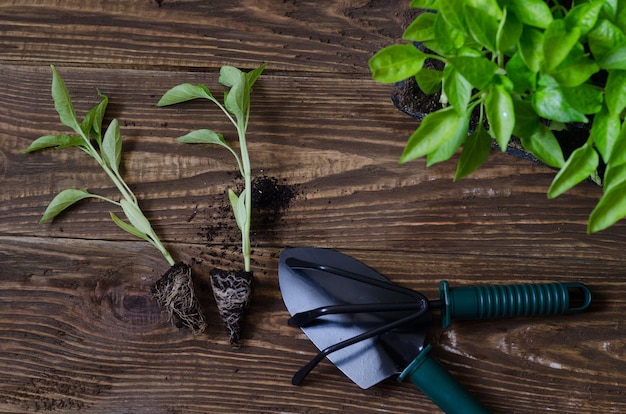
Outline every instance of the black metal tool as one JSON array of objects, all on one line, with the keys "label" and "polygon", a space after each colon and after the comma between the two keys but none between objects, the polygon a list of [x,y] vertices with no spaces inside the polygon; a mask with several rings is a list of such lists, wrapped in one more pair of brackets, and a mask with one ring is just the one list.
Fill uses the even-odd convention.
[{"label": "black metal tool", "polygon": [[[451,288],[446,281],[440,281],[440,299],[430,301],[422,294],[395,284],[361,262],[333,250],[313,248],[296,248],[282,251],[279,263],[279,281],[284,301],[291,315],[288,325],[301,327],[321,352],[293,376],[292,382],[299,385],[311,370],[326,357],[362,388],[367,388],[393,375],[399,374],[399,380],[408,378],[445,411],[451,413],[486,413],[486,409],[477,401],[435,360],[429,354],[430,345],[424,346],[427,333],[432,323],[432,309],[440,309],[443,328],[448,327],[453,319],[460,320],[515,316],[533,316],[582,311],[591,303],[591,291],[582,283],[562,283],[478,286]],[[581,296],[579,305],[572,305],[571,291],[577,291]]]}]

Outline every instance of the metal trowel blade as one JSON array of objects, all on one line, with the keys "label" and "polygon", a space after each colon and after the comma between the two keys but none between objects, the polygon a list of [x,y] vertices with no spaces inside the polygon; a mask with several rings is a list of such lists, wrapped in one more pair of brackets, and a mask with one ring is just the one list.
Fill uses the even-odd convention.
[{"label": "metal trowel blade", "polygon": [[[388,303],[409,302],[415,299],[407,294],[360,282],[325,271],[308,269],[294,269],[287,264],[294,259],[329,266],[365,276],[372,279],[392,284],[389,280],[364,264],[348,256],[333,250],[303,247],[284,250],[280,256],[278,273],[281,292],[287,309],[291,315],[325,306],[366,303]],[[327,358],[356,384],[365,389],[401,372],[419,353],[423,348],[426,336],[433,320],[429,312],[422,318],[403,327],[395,329],[377,337],[367,339],[330,354]],[[351,338],[370,330],[410,315],[412,311],[394,311],[370,313],[327,315],[302,328],[305,333],[318,349],[322,350],[341,341]]]}]

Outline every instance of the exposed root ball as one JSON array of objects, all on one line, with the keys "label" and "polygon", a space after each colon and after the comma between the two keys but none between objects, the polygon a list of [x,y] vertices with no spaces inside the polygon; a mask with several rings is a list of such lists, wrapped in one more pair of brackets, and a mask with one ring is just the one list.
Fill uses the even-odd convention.
[{"label": "exposed root ball", "polygon": [[175,322],[178,327],[184,326],[191,330],[194,334],[202,333],[206,328],[207,324],[201,307],[194,292],[192,278],[191,267],[183,262],[179,262],[174,265],[156,282],[151,291],[157,302],[161,306],[167,311],[169,321]]},{"label": "exposed root ball", "polygon": [[243,319],[249,303],[252,291],[253,277],[253,273],[244,271],[232,272],[224,271],[220,269],[213,269],[210,274],[212,287],[215,300],[221,317],[227,330],[230,342],[233,347],[239,347],[239,341]]}]

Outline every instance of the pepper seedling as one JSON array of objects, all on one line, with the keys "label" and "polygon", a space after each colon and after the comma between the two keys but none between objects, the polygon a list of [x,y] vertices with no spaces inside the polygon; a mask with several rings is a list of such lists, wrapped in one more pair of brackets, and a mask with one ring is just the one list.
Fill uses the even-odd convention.
[{"label": "pepper seedling", "polygon": [[165,258],[171,268],[153,285],[152,293],[159,304],[165,308],[170,319],[178,318],[182,324],[197,334],[205,330],[206,324],[204,316],[194,292],[191,276],[191,267],[183,262],[176,263],[155,232],[139,206],[138,199],[120,174],[120,167],[122,151],[122,139],[118,119],[113,119],[105,131],[102,124],[108,103],[108,97],[98,91],[100,102],[89,111],[80,123],[65,83],[55,67],[51,66],[53,76],[51,90],[55,108],[58,113],[62,124],[71,128],[75,134],[71,135],[67,134],[45,135],[35,139],[23,153],[29,153],[48,148],[78,148],[95,159],[115,185],[121,194],[119,201],[80,189],[66,189],[57,194],[49,204],[39,223],[44,223],[52,220],[59,214],[80,200],[92,198],[108,202],[121,209],[128,222],[124,221],[115,212],[110,212],[110,216],[114,223],[127,232],[153,245]]},{"label": "pepper seedling", "polygon": [[224,104],[220,103],[205,85],[185,83],[176,86],[167,91],[158,102],[156,106],[167,106],[197,99],[207,99],[212,102],[222,111],[237,130],[239,145],[239,153],[229,145],[221,134],[208,129],[198,129],[178,138],[178,141],[186,143],[201,143],[218,145],[230,151],[235,159],[244,182],[244,189],[238,195],[233,189],[229,189],[228,194],[237,225],[241,233],[244,270],[238,272],[215,269],[211,270],[211,283],[218,308],[228,333],[231,345],[238,346],[243,316],[247,307],[251,293],[253,277],[250,266],[251,251],[250,236],[252,201],[252,176],[246,136],[250,112],[250,95],[254,84],[265,68],[266,63],[247,73],[231,66],[223,66],[220,70],[219,83],[230,89],[224,92]]}]

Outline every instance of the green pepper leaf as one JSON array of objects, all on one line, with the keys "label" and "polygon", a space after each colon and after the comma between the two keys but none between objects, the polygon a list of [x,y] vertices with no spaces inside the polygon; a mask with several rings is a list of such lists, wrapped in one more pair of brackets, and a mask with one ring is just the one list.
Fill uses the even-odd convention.
[{"label": "green pepper leaf", "polygon": [[445,66],[443,73],[443,90],[450,104],[456,109],[459,114],[463,114],[467,112],[467,107],[471,98],[472,86],[453,66]]},{"label": "green pepper leaf", "polygon": [[626,162],[618,165],[614,165],[611,163],[609,163],[604,174],[603,189],[605,193],[609,191],[613,188],[626,182]]},{"label": "green pepper leaf", "polygon": [[605,162],[609,161],[619,136],[621,127],[621,122],[619,114],[611,113],[606,106],[603,106],[602,110],[595,115],[591,131],[591,136],[592,136],[597,149]]},{"label": "green pepper leaf", "polygon": [[465,9],[466,20],[469,31],[476,42],[493,52],[496,48],[497,38],[499,26],[499,21],[494,17],[490,15],[480,8],[476,8],[468,5]]},{"label": "green pepper leaf", "polygon": [[427,155],[427,165],[428,167],[440,162],[450,159],[464,143],[468,136],[469,120],[467,110],[462,115],[457,126],[457,129],[451,139],[448,140]]},{"label": "green pepper leaf", "polygon": [[606,191],[592,212],[589,219],[587,232],[591,234],[605,229],[609,227],[626,216],[626,183],[622,182],[622,183]]},{"label": "green pepper leaf", "polygon": [[453,107],[447,107],[428,114],[422,121],[419,128],[414,132],[408,140],[400,160],[403,163],[422,157],[432,152],[449,140],[453,138],[457,132],[460,123],[463,122],[464,117],[457,112]]},{"label": "green pepper leaf", "polygon": [[439,12],[450,26],[461,32],[465,32],[466,30],[464,14],[464,8],[465,0],[439,0]]},{"label": "green pepper leaf", "polygon": [[533,72],[539,72],[543,63],[544,54],[543,49],[543,35],[539,30],[525,26],[519,41],[519,49],[520,55],[527,67]]},{"label": "green pepper leaf", "polygon": [[436,17],[435,13],[425,12],[421,14],[408,26],[403,35],[403,39],[418,42],[422,42],[435,39],[434,26]]},{"label": "green pepper leaf", "polygon": [[174,87],[169,90],[162,96],[156,106],[165,106],[180,103],[199,98],[204,98],[212,100],[216,100],[205,85],[193,85],[189,83],[184,83]]},{"label": "green pepper leaf", "polygon": [[580,29],[577,27],[567,28],[564,19],[559,19],[552,21],[545,32],[543,38],[543,48],[545,67],[546,71],[551,71],[561,64],[577,43],[580,36]]},{"label": "green pepper leaf", "polygon": [[615,48],[603,55],[599,62],[599,66],[603,69],[608,70],[626,70],[626,45],[622,45]]},{"label": "green pepper leaf", "polygon": [[621,30],[621,29],[606,19],[602,19],[597,24],[588,34],[588,39],[589,47],[596,60],[602,60],[606,54],[626,44],[626,35]]},{"label": "green pepper leaf", "polygon": [[561,168],[565,162],[562,150],[556,138],[551,130],[543,124],[539,124],[535,132],[529,136],[525,136],[519,137],[525,149],[529,150],[535,157],[547,165],[556,168]]},{"label": "green pepper leaf", "polygon": [[548,27],[553,20],[552,14],[547,4],[542,0],[512,0],[507,3],[507,7],[514,12],[520,21],[524,24],[544,29]]},{"label": "green pepper leaf", "polygon": [[117,119],[113,119],[106,131],[102,141],[101,154],[104,161],[112,170],[118,172],[121,159],[122,144],[122,140],[119,125]]},{"label": "green pepper leaf", "polygon": [[87,192],[87,191],[75,189],[66,189],[57,194],[49,204],[39,222],[41,224],[50,220],[75,203],[85,198],[94,197],[94,195]]},{"label": "green pepper leaf", "polygon": [[619,115],[626,107],[626,71],[622,70],[613,70],[609,72],[605,89],[605,101],[610,112]]},{"label": "green pepper leaf", "polygon": [[501,19],[497,35],[497,45],[498,51],[506,55],[510,55],[516,53],[518,43],[522,34],[524,25],[520,22],[514,13],[510,12],[505,8],[503,21]]},{"label": "green pepper leaf", "polygon": [[558,84],[564,87],[576,87],[588,81],[591,76],[599,71],[600,69],[596,62],[591,59],[586,55],[582,55],[572,61],[568,61],[569,58],[549,74],[558,82]]},{"label": "green pepper leaf", "polygon": [[537,81],[537,72],[530,71],[523,60],[520,52],[518,51],[510,58],[505,67],[508,77],[513,83],[515,91],[523,95],[527,90],[533,91],[536,89]]},{"label": "green pepper leaf", "polygon": [[596,151],[590,142],[587,143],[575,150],[570,156],[554,179],[548,191],[548,197],[552,199],[560,195],[585,179],[595,172],[599,164],[599,157]]},{"label": "green pepper leaf", "polygon": [[409,44],[402,45],[392,45],[382,49],[373,56],[369,61],[369,66],[374,80],[384,83],[392,83],[407,79],[417,74],[422,68],[426,55],[414,46]]},{"label": "green pepper leaf", "polygon": [[567,14],[565,18],[565,22],[568,28],[579,28],[581,37],[582,36],[586,35],[595,25],[603,5],[605,1],[599,0],[594,0],[578,5],[571,9]]},{"label": "green pepper leaf", "polygon": [[440,90],[442,82],[443,76],[443,72],[439,70],[423,68],[415,77],[418,85],[422,91],[426,94],[432,94]]},{"label": "green pepper leaf", "polygon": [[410,5],[409,7],[414,8],[426,9],[433,10],[437,10],[438,8],[438,0],[411,0]]},{"label": "green pepper leaf", "polygon": [[548,76],[540,77],[540,85],[535,93],[532,97],[532,104],[537,114],[547,119],[562,122],[588,122],[587,117],[579,111],[568,101],[562,88],[560,88],[554,79]]},{"label": "green pepper leaf", "polygon": [[611,155],[609,159],[609,165],[617,165],[626,164],[626,122],[624,122],[622,126]]},{"label": "green pepper leaf", "polygon": [[449,58],[449,61],[471,85],[478,89],[485,89],[488,84],[492,82],[494,76],[498,70],[498,66],[493,62],[486,58],[481,56],[459,56]]},{"label": "green pepper leaf", "polygon": [[485,162],[491,151],[491,145],[492,139],[482,125],[479,125],[476,131],[467,138],[463,146],[454,179],[454,181],[457,181],[473,172]]},{"label": "green pepper leaf", "polygon": [[[466,38],[465,34],[447,22],[439,12],[436,16],[434,28],[435,37],[435,41],[437,45],[436,52],[443,55],[454,55],[458,49],[460,49],[465,44]],[[426,45],[430,48],[427,42]]]},{"label": "green pepper leaf", "polygon": [[503,152],[505,151],[513,131],[515,124],[515,112],[512,98],[502,85],[492,85],[488,93],[485,103],[486,114],[490,126],[490,130]]},{"label": "green pepper leaf", "polygon": [[513,134],[518,137],[529,137],[536,133],[541,124],[541,123],[537,114],[533,108],[531,103],[525,101],[518,97],[513,100],[515,115],[515,125],[513,130]]}]

